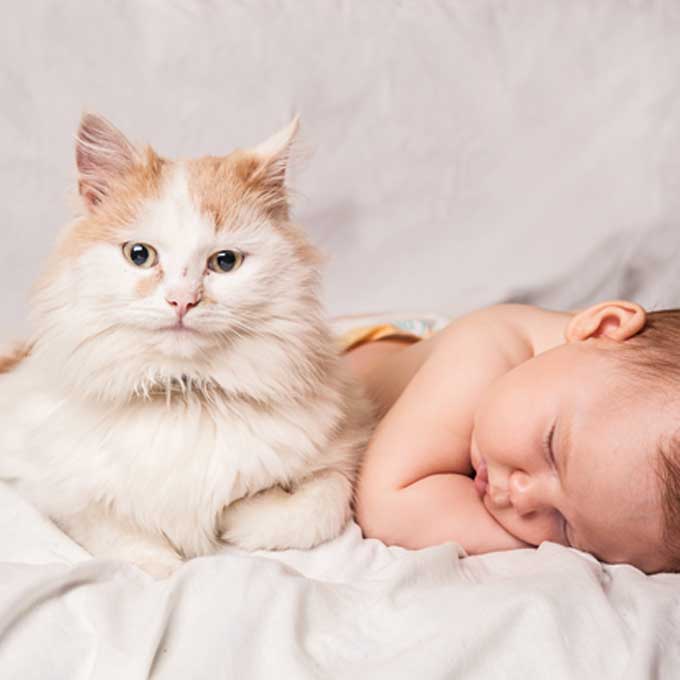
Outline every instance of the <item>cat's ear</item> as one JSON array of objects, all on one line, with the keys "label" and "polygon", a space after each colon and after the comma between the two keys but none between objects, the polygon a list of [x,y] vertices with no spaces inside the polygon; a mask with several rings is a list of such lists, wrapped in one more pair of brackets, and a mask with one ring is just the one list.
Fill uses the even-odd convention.
[{"label": "cat's ear", "polygon": [[273,212],[282,211],[284,214],[287,210],[286,174],[291,156],[291,150],[299,128],[299,116],[296,115],[288,125],[260,144],[246,152],[247,162],[244,168],[248,184],[257,187]]},{"label": "cat's ear", "polygon": [[96,208],[109,193],[112,183],[133,168],[140,160],[138,152],[122,133],[103,117],[89,113],[83,113],[76,139],[76,161],[79,175],[78,180],[79,192],[88,210]]},{"label": "cat's ear", "polygon": [[299,117],[297,114],[288,125],[251,150],[258,163],[254,176],[273,187],[284,187],[286,172],[290,158],[291,149],[299,128]]}]

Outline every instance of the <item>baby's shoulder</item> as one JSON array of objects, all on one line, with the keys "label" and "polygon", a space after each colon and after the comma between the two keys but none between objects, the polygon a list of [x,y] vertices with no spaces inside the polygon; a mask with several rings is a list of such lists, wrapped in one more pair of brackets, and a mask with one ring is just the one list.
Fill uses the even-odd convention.
[{"label": "baby's shoulder", "polygon": [[495,348],[512,356],[511,364],[518,364],[565,342],[565,331],[572,316],[571,312],[559,312],[530,305],[506,303],[491,306],[476,310],[456,320],[440,334],[439,342],[444,345],[453,340],[453,336],[458,336],[462,331],[474,337],[491,336]]},{"label": "baby's shoulder", "polygon": [[509,304],[505,305],[498,305],[499,309],[498,313],[506,316],[509,320],[526,339],[532,349],[532,356],[536,356],[548,350],[552,349],[565,343],[565,332],[574,313],[544,309],[540,307],[531,305]]}]

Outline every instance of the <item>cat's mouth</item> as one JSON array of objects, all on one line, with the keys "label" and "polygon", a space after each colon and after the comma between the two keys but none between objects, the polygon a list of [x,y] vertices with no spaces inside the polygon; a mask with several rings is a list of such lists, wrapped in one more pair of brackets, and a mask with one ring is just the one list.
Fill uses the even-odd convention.
[{"label": "cat's mouth", "polygon": [[177,334],[181,335],[188,334],[197,334],[199,333],[196,329],[189,327],[180,320],[175,323],[175,324],[167,326],[161,327],[159,330],[166,333]]}]

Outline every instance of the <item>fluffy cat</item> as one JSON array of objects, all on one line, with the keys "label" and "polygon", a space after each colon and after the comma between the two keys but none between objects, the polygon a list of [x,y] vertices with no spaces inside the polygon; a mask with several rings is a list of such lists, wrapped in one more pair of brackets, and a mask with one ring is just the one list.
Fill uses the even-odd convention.
[{"label": "fluffy cat", "polygon": [[223,541],[248,549],[308,548],[337,535],[349,519],[354,476],[372,425],[372,407],[341,365],[319,301],[319,256],[298,228],[289,220],[285,173],[298,120],[252,150],[185,161],[164,160],[150,148],[136,148],[103,117],[85,114],[75,142],[83,214],[64,230],[32,297],[33,337],[0,363],[0,478],[10,482],[94,556],[130,560],[156,576],[170,574],[184,559],[216,552]]}]

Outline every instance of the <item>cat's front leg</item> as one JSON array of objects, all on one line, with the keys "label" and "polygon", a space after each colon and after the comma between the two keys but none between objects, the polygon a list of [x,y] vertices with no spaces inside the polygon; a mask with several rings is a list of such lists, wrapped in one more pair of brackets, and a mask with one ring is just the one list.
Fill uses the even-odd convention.
[{"label": "cat's front leg", "polygon": [[221,540],[247,550],[265,549],[274,550],[291,548],[306,549],[338,536],[351,516],[352,484],[346,476],[334,470],[322,470],[303,480],[289,492],[275,486],[230,504],[221,512],[220,523]]},{"label": "cat's front leg", "polygon": [[82,512],[57,519],[59,526],[94,557],[127,561],[133,563],[154,578],[161,579],[169,576],[183,564],[183,560],[167,542],[132,525],[132,523],[98,506],[91,506]]}]

